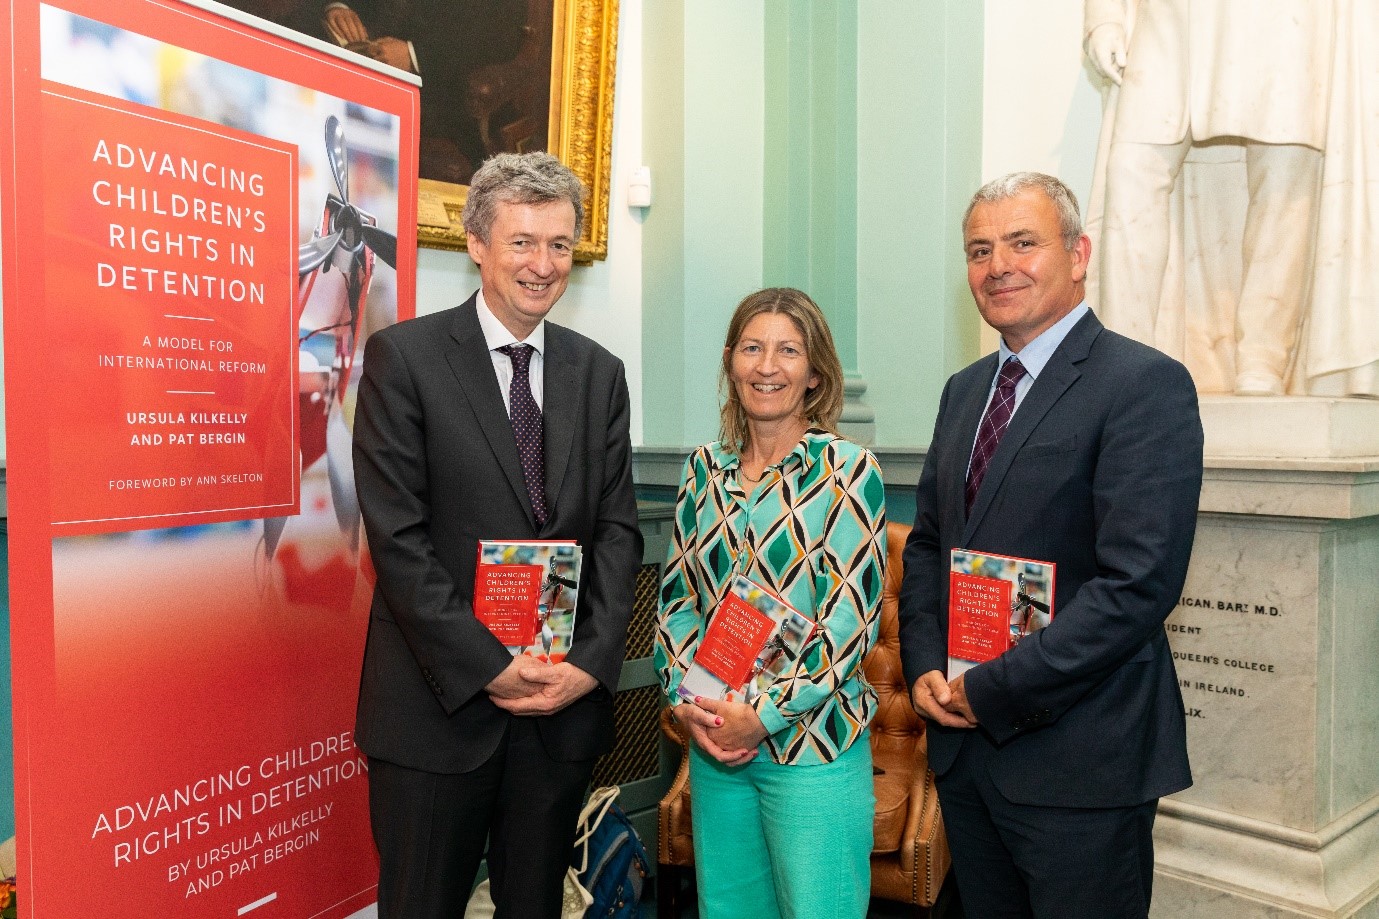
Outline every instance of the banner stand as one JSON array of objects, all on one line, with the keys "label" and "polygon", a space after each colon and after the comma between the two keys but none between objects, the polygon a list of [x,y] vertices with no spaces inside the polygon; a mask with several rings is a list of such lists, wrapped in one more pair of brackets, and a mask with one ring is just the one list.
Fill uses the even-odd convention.
[{"label": "banner stand", "polygon": [[164,0],[14,0],[0,33],[9,61],[0,73],[0,278],[3,282],[8,515],[19,916],[347,917],[374,903],[378,868],[368,825],[366,759],[353,745],[354,710],[371,587],[350,462],[354,396],[366,334],[415,312],[418,95],[416,80],[223,7]]}]

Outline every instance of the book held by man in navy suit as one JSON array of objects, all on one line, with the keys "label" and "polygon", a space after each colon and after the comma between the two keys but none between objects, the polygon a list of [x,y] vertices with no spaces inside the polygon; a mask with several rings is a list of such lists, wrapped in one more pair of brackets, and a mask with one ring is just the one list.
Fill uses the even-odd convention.
[{"label": "book held by man in navy suit", "polygon": [[1055,563],[955,548],[951,552],[949,601],[948,676],[950,680],[979,664],[992,660],[1019,642],[1023,637],[1048,625],[1053,616]]},{"label": "book held by man in navy suit", "polygon": [[750,702],[795,661],[815,628],[814,622],[763,588],[741,575],[736,574],[727,593],[711,618],[694,660],[686,672],[678,691],[683,700],[693,701],[697,697]]},{"label": "book held by man in navy suit", "polygon": [[552,663],[563,661],[572,646],[582,555],[580,546],[572,541],[534,541],[514,542],[483,540],[479,542],[473,602],[474,615],[515,655],[525,654]]}]

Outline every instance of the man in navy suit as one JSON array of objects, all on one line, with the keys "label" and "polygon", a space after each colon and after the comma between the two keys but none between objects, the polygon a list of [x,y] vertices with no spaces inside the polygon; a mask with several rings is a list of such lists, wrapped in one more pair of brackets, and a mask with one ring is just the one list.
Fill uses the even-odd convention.
[{"label": "man in navy suit", "polygon": [[[479,267],[482,287],[461,306],[376,331],[366,346],[356,419],[353,461],[376,579],[358,703],[356,742],[368,756],[372,829],[380,857],[380,919],[451,919],[462,915],[488,838],[488,866],[497,919],[551,919],[558,916],[578,812],[596,757],[612,747],[613,709],[642,548],[632,484],[628,392],[622,363],[593,341],[544,319],[566,288],[583,213],[581,182],[551,155],[497,155],[474,174],[464,214],[471,256]],[[475,617],[472,605],[478,539],[507,540],[575,540],[584,548],[574,638],[567,659],[555,665],[512,655]]]},{"label": "man in navy suit", "polygon": [[[1090,249],[1072,193],[1056,178],[1019,172],[987,184],[975,195],[963,223],[969,282],[980,314],[1002,337],[1000,350],[954,375],[944,388],[932,441],[919,482],[915,526],[905,548],[900,614],[903,664],[915,707],[928,721],[928,744],[964,910],[973,917],[1145,917],[1149,909],[1153,868],[1152,826],[1158,797],[1190,786],[1182,699],[1162,624],[1180,596],[1192,547],[1202,474],[1202,432],[1194,385],[1184,366],[1145,345],[1106,330],[1082,302]],[[947,679],[949,563],[953,547],[1056,563],[1053,620],[995,659]]]}]

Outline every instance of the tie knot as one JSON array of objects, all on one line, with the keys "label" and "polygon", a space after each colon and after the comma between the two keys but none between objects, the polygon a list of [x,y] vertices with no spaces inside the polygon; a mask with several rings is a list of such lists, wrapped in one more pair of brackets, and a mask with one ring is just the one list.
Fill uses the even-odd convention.
[{"label": "tie knot", "polygon": [[534,347],[527,344],[515,343],[503,346],[497,349],[508,356],[512,360],[515,370],[521,371],[528,367]]},{"label": "tie knot", "polygon": [[1012,355],[1000,369],[997,383],[998,387],[1014,386],[1026,375],[1026,370],[1017,357]]}]

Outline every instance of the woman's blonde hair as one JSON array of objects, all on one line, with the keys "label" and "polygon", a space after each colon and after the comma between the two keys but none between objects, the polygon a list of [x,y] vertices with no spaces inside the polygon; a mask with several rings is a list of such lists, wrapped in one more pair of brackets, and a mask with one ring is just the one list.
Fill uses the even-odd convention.
[{"label": "woman's blonde hair", "polygon": [[802,414],[810,425],[836,434],[844,399],[844,377],[829,326],[819,306],[806,294],[794,288],[767,288],[748,295],[736,308],[728,327],[719,378],[721,400],[719,441],[731,452],[738,453],[748,445],[749,433],[745,411],[731,380],[732,357],[746,326],[756,316],[767,313],[783,314],[792,320],[802,336],[806,355],[812,372],[818,376],[818,383],[806,393]]}]

